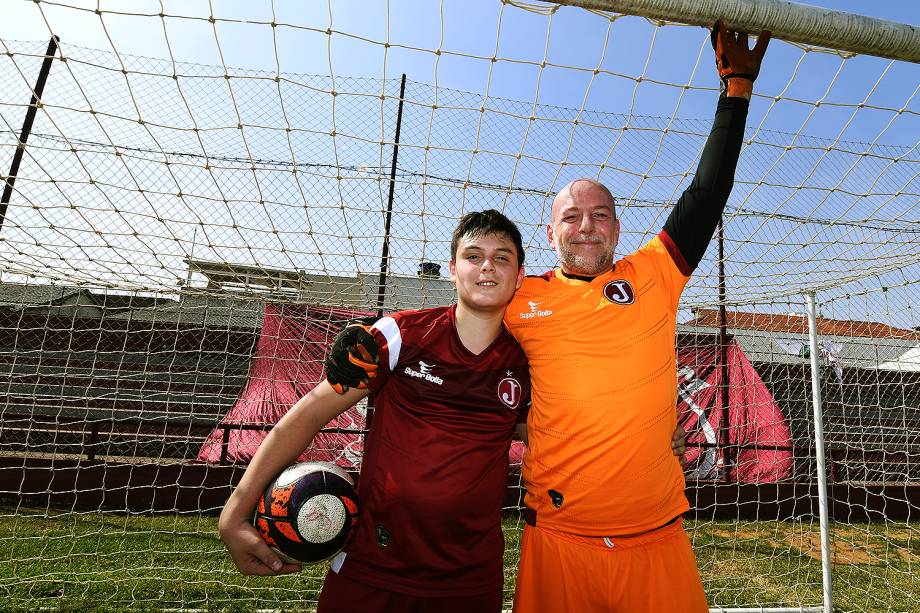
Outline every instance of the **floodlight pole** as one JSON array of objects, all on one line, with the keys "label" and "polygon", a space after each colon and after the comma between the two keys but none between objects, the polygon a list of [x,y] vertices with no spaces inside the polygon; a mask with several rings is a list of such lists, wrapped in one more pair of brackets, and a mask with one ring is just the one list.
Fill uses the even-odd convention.
[{"label": "floodlight pole", "polygon": [[815,292],[805,293],[809,328],[810,355],[812,382],[815,447],[818,483],[820,534],[824,612],[833,613],[831,573],[831,561],[825,456],[820,375],[817,323],[816,324]]},{"label": "floodlight pole", "polygon": [[50,72],[51,65],[58,48],[59,36],[53,35],[50,40],[39,73],[23,123],[21,132],[8,174],[5,178],[4,190],[0,199],[0,232],[4,223],[8,206],[24,152],[27,141],[31,132],[37,110],[41,102],[41,98],[47,78]]}]

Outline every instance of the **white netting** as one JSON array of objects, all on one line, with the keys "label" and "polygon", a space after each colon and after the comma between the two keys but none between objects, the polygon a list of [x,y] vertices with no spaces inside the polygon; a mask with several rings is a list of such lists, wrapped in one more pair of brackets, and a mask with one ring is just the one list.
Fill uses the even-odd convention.
[{"label": "white netting", "polygon": [[[656,235],[675,200],[692,179],[718,96],[708,35],[703,29],[602,12],[510,1],[472,6],[454,0],[417,6],[395,0],[370,6],[360,20],[343,2],[305,8],[262,2],[234,13],[219,5],[94,6],[44,1],[28,6],[39,42],[0,39],[0,159],[6,173],[50,35],[74,20],[100,32],[92,48],[60,41],[0,233],[0,313],[3,369],[0,381],[0,495],[8,502],[0,516],[0,575],[8,578],[10,606],[79,606],[284,607],[314,602],[320,573],[275,583],[238,578],[213,534],[213,518],[245,458],[246,442],[215,426],[261,381],[279,382],[290,395],[315,382],[327,334],[352,313],[448,303],[453,291],[445,276],[450,232],[460,214],[497,207],[521,225],[530,273],[540,273],[557,262],[544,234],[552,197],[568,180],[589,175],[606,183],[619,202],[622,255]],[[690,527],[712,606],[811,606],[822,602],[809,367],[803,291],[817,291],[834,534],[837,605],[849,610],[906,610],[917,598],[915,517],[920,483],[920,320],[914,304],[920,285],[919,65],[773,41],[755,90],[734,188],[724,216],[727,323],[740,371],[746,359],[759,381],[744,390],[767,390],[789,434],[757,438],[694,422],[694,442],[704,443],[689,486],[699,509]],[[682,363],[682,397],[705,409],[705,370],[720,370],[706,350],[718,344],[718,256],[713,244],[683,295],[679,345],[695,352]],[[752,460],[740,446],[781,447],[795,458],[779,484],[730,483]],[[382,304],[378,284],[402,71],[406,78]],[[255,371],[265,339],[288,342],[284,368]],[[325,442],[352,466],[361,448],[349,432]],[[508,600],[515,569],[516,520],[509,520]],[[243,426],[258,434],[274,414],[271,406]],[[145,513],[141,519],[103,514],[108,509]],[[314,335],[285,326],[306,321]],[[360,414],[339,428],[363,427]],[[134,53],[156,47],[156,59]],[[76,561],[61,572],[46,567]]]}]

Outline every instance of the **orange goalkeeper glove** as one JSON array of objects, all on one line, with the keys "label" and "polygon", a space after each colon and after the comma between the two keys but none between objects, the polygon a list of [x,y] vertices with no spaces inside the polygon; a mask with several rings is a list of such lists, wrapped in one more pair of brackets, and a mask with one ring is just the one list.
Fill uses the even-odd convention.
[{"label": "orange goalkeeper glove", "polygon": [[377,376],[379,350],[368,325],[352,321],[335,338],[325,361],[326,376],[335,391],[339,394],[343,394],[352,388],[359,389],[366,389],[371,379]]},{"label": "orange goalkeeper glove", "polygon": [[762,60],[772,34],[768,31],[761,32],[753,49],[748,49],[748,35],[744,33],[739,33],[728,31],[719,19],[712,28],[711,41],[715,53],[717,69],[722,82],[722,94],[733,97],[738,96],[750,99],[753,83],[758,76]]}]

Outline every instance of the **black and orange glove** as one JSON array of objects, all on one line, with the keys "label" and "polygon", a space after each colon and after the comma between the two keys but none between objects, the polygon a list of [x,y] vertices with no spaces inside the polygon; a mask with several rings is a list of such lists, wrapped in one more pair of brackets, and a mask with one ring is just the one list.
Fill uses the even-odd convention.
[{"label": "black and orange glove", "polygon": [[759,73],[762,60],[772,34],[768,31],[761,32],[753,49],[748,48],[748,35],[744,33],[738,33],[727,30],[719,19],[713,26],[711,37],[711,42],[715,52],[717,69],[722,82],[722,95],[732,97],[744,97],[749,99],[752,91],[752,86]]},{"label": "black and orange glove", "polygon": [[377,376],[379,349],[366,321],[351,322],[337,334],[325,361],[326,376],[333,389],[339,394],[343,394],[350,389],[366,389],[371,379]]}]

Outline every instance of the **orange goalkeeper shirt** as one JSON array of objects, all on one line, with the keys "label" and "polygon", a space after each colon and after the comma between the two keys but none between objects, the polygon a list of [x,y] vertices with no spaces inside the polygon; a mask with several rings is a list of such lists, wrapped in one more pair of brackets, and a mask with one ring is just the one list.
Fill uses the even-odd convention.
[{"label": "orange goalkeeper shirt", "polygon": [[504,324],[525,350],[530,366],[533,399],[528,420],[529,446],[524,459],[523,474],[527,489],[525,504],[537,512],[538,526],[589,536],[609,536],[639,533],[661,526],[688,509],[683,472],[671,449],[671,438],[676,425],[677,388],[675,342],[677,303],[688,278],[674,262],[683,260],[664,231],[632,255],[617,261],[613,269],[588,281],[565,277],[558,269],[539,277],[527,277],[506,310]]}]

